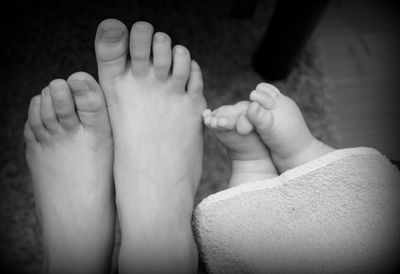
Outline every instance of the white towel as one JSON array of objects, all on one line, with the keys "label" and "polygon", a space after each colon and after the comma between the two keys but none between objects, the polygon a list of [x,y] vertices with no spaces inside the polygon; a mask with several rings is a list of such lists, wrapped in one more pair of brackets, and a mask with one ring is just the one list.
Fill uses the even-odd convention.
[{"label": "white towel", "polygon": [[399,214],[400,173],[385,157],[375,150],[368,148],[352,148],[334,151],[317,159],[290,170],[273,179],[252,182],[219,192],[204,199],[196,208],[194,214],[193,225],[202,258],[209,273],[374,273],[393,270],[398,250],[400,227]]}]

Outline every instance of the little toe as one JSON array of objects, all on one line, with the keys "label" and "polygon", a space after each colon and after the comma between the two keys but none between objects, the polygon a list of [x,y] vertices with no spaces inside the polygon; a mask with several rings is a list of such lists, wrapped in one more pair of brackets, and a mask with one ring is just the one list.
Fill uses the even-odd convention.
[{"label": "little toe", "polygon": [[203,115],[203,119],[204,118],[211,115],[212,113],[210,109],[205,109],[203,112],[202,117]]},{"label": "little toe", "polygon": [[32,98],[30,104],[28,112],[28,123],[35,137],[38,142],[41,142],[47,138],[48,134],[48,133],[44,126],[42,122],[40,109],[41,107],[41,97],[42,96],[38,95]]},{"label": "little toe", "polygon": [[86,129],[103,130],[109,130],[110,126],[104,95],[100,86],[92,76],[84,72],[77,72],[70,76],[67,81],[73,96],[78,116],[81,123]]},{"label": "little toe", "polygon": [[57,130],[59,128],[59,124],[56,115],[53,104],[53,101],[50,92],[49,87],[46,87],[46,88],[42,90],[41,97],[41,102],[40,113],[42,122],[47,130],[49,130],[49,132],[53,132]]},{"label": "little toe", "polygon": [[247,117],[244,113],[243,113],[239,115],[239,116],[236,123],[236,129],[238,133],[242,135],[246,135],[250,133],[254,128],[252,124],[250,122]]},{"label": "little toe", "polygon": [[265,109],[256,102],[252,102],[249,106],[246,115],[248,119],[253,125],[258,133],[261,135],[265,135],[270,131],[273,124],[273,115],[266,109]]},{"label": "little toe", "polygon": [[147,74],[149,70],[150,66],[150,58],[151,46],[153,30],[153,26],[147,22],[139,21],[134,24],[131,31],[130,42],[130,49],[132,65],[132,71],[135,75],[139,76]]},{"label": "little toe", "polygon": [[168,78],[172,61],[171,60],[172,53],[171,52],[171,41],[170,37],[166,34],[161,32],[157,32],[154,36],[153,43],[153,65],[155,77],[160,81],[166,81]]},{"label": "little toe", "polygon": [[204,123],[209,129],[211,126],[211,124],[212,116],[207,116],[203,118]]},{"label": "little toe", "polygon": [[50,91],[52,98],[55,112],[57,116],[59,122],[63,128],[67,129],[71,129],[79,125],[79,120],[77,114],[76,114],[72,95],[68,85],[66,81],[61,79],[57,79],[52,81],[49,85]]},{"label": "little toe", "polygon": [[270,93],[259,90],[261,89],[256,89],[251,92],[249,97],[251,101],[259,103],[262,106],[266,109],[268,109],[270,110],[275,108],[276,104],[276,98],[271,96]]},{"label": "little toe", "polygon": [[179,45],[178,45],[174,47],[173,52],[173,64],[172,77],[172,81],[174,81],[177,86],[182,87],[184,88],[186,85],[189,77],[191,65],[191,62],[189,50],[183,46]]},{"label": "little toe", "polygon": [[192,60],[191,63],[190,73],[188,85],[188,93],[190,94],[203,96],[203,82],[202,73],[200,67],[196,61]]},{"label": "little toe", "polygon": [[126,61],[128,49],[128,31],[125,25],[121,22],[115,19],[106,19],[99,24],[96,35],[95,44],[95,49],[98,67],[99,79],[103,86],[112,81],[115,77],[123,74],[126,69]]},{"label": "little toe", "polygon": [[215,116],[211,116],[210,122],[209,123],[209,127],[213,129],[217,129],[218,125],[218,120]]}]

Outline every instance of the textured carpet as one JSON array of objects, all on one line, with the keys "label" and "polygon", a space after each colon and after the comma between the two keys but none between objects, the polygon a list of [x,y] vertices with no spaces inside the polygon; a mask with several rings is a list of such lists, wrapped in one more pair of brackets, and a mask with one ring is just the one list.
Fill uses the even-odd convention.
[{"label": "textured carpet", "polygon": [[[118,18],[130,27],[136,20],[148,20],[159,30],[170,34],[174,42],[186,45],[203,69],[205,84],[205,94],[210,108],[247,99],[250,91],[262,80],[250,67],[251,57],[266,29],[268,20],[273,4],[269,1],[260,1],[253,17],[249,19],[231,18],[232,1],[144,1],[112,1],[89,1],[82,3],[71,1],[63,3],[55,1],[40,5],[18,2],[3,12],[3,45],[7,45],[3,51],[0,87],[0,124],[1,128],[0,139],[1,152],[0,157],[0,262],[3,269],[2,273],[29,273],[37,272],[40,267],[42,253],[40,245],[40,232],[35,214],[30,178],[25,164],[22,131],[30,98],[36,94],[54,78],[65,78],[75,71],[86,71],[96,76],[96,67],[93,48],[94,35],[99,21],[109,17]],[[335,139],[330,128],[328,108],[329,102],[324,92],[323,78],[318,65],[318,49],[311,42],[292,73],[287,79],[276,84],[299,104],[313,133],[319,138],[329,143]],[[227,157],[222,147],[207,132],[203,178],[196,199],[196,203],[210,194],[225,188],[229,179],[230,167]]]}]

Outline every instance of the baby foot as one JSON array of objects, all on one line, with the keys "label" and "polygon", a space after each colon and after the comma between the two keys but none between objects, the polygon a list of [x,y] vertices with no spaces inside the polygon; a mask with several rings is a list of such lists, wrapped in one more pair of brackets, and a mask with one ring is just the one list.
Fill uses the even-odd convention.
[{"label": "baby foot", "polygon": [[104,98],[101,88],[91,76],[85,73],[75,73],[68,78],[67,82],[63,80],[54,80],[38,95],[32,98],[24,131],[27,163],[31,172],[38,216],[41,224],[44,249],[44,273],[108,273],[110,268],[114,235],[114,205],[112,177],[112,160],[113,146],[111,130]]},{"label": "baby foot", "polygon": [[245,115],[250,102],[246,101],[242,101],[232,105],[228,105],[222,106],[212,112],[208,109],[203,112],[203,119],[205,124],[215,135],[217,139],[222,145],[226,147],[228,155],[232,161],[232,173],[229,185],[231,187],[252,181],[270,178],[277,176],[277,172],[270,157],[268,150],[260,138],[253,130],[254,128]]},{"label": "baby foot", "polygon": [[[117,202],[121,224],[122,240],[119,259],[119,272],[138,272],[189,273],[197,268],[197,254],[191,228],[191,218],[196,190],[200,179],[202,167],[203,131],[201,115],[206,105],[202,92],[203,83],[200,69],[197,63],[191,60],[189,52],[185,47],[177,45],[171,51],[171,39],[167,34],[159,32],[153,35],[153,28],[148,22],[137,22],[133,26],[129,37],[127,28],[119,21],[110,18],[99,25],[95,44],[100,82],[104,90],[112,126],[115,148],[114,168]],[[128,48],[130,52],[131,60],[127,60]]]},{"label": "baby foot", "polygon": [[309,130],[299,108],[292,99],[282,94],[278,89],[271,85],[264,83],[260,83],[250,95],[251,103],[247,111],[247,117],[254,126],[263,141],[269,148],[273,162],[280,172],[283,172],[319,157],[334,150],[334,149],[316,139]]}]

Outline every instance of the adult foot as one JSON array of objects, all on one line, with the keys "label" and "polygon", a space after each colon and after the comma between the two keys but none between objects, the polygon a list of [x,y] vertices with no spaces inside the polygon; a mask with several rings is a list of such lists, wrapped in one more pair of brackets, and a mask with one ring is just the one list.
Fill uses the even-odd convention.
[{"label": "adult foot", "polygon": [[[98,28],[95,45],[100,82],[104,90],[112,127],[115,147],[114,170],[118,209],[121,223],[122,239],[119,265],[120,273],[135,271],[139,272],[186,273],[197,270],[197,253],[191,229],[191,218],[195,194],[200,178],[202,169],[203,129],[201,115],[206,105],[202,92],[203,83],[200,69],[197,63],[191,60],[189,52],[185,47],[177,45],[171,51],[171,40],[167,34],[159,32],[153,36],[153,28],[148,22],[138,22],[133,25],[130,36],[125,24],[111,18],[102,22]],[[127,60],[128,47],[130,51],[131,60]]]},{"label": "adult foot", "polygon": [[273,162],[280,172],[283,172],[319,157],[334,150],[334,149],[316,139],[309,130],[299,108],[292,99],[284,95],[275,87],[265,83],[261,83],[250,94],[250,100],[253,102],[249,105],[246,116],[254,126],[263,141],[269,148]]},{"label": "adult foot", "polygon": [[108,273],[110,268],[114,237],[114,194],[112,180],[112,168],[113,146],[111,130],[104,98],[101,88],[91,76],[85,73],[75,73],[66,80],[54,80],[38,95],[32,98],[29,109],[28,120],[25,125],[24,134],[26,145],[26,158],[32,177],[37,211],[41,225],[44,249],[43,273]]},{"label": "adult foot", "polygon": [[232,173],[229,185],[231,187],[246,183],[252,181],[265,179],[277,176],[277,171],[274,166],[270,157],[268,150],[258,135],[253,131],[253,127],[246,117],[246,113],[250,102],[246,101],[242,101],[232,105],[228,105],[222,106],[213,111],[208,109],[203,112],[203,119],[205,124],[214,134],[219,142],[225,147],[232,162]]}]

